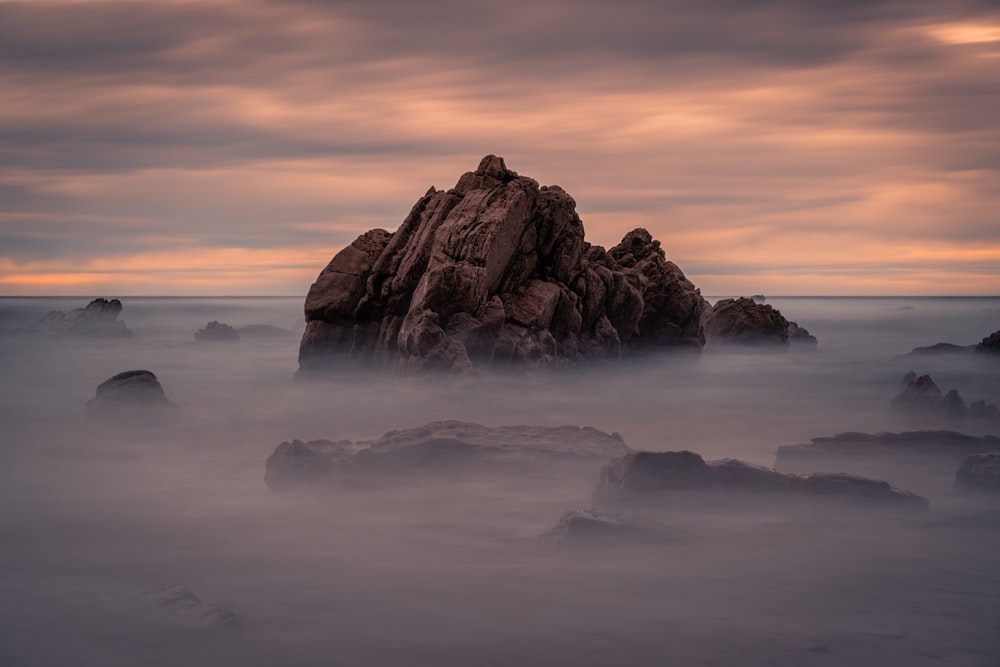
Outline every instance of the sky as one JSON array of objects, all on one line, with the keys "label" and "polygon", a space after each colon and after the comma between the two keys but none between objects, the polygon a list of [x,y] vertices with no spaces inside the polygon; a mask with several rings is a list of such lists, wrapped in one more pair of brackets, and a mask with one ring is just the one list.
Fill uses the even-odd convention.
[{"label": "sky", "polygon": [[545,185],[560,185],[574,197],[590,243],[612,246],[634,227],[646,227],[705,295],[1000,295],[1000,1],[760,0],[348,1],[0,0],[0,295],[301,295],[337,250],[374,226],[394,231],[427,187],[450,188],[486,154],[503,155],[508,167]]}]

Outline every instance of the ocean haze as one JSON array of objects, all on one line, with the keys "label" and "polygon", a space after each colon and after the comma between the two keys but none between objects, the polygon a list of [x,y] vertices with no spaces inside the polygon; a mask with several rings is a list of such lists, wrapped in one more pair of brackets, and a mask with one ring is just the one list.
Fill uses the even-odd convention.
[{"label": "ocean haze", "polygon": [[[781,505],[684,511],[666,507],[659,518],[673,531],[666,545],[575,551],[539,550],[534,541],[572,507],[588,507],[596,477],[564,474],[427,479],[381,488],[272,495],[263,483],[264,462],[279,442],[293,439],[370,440],[386,432],[450,418],[492,426],[576,424],[619,433],[633,449],[697,451],[707,459],[730,457],[773,466],[775,447],[845,431],[895,431],[921,427],[898,419],[888,409],[904,372],[930,373],[944,390],[956,388],[965,399],[1000,403],[1000,360],[981,354],[903,357],[911,348],[941,342],[971,345],[1000,327],[1000,298],[768,298],[767,302],[817,336],[820,346],[767,354],[708,347],[700,354],[664,354],[548,371],[488,371],[474,377],[403,377],[391,372],[344,371],[320,380],[295,379],[298,338],[302,329],[302,298],[122,298],[131,339],[86,339],[32,335],[19,331],[49,311],[83,307],[88,298],[0,298],[0,535],[0,665],[323,665],[688,664],[725,665],[995,665],[1000,658],[999,504],[952,494],[946,482],[952,470],[911,490],[931,497],[930,515],[900,519],[843,509],[817,515]],[[99,383],[123,370],[153,370],[180,411],[176,423],[151,424],[88,420],[83,407]],[[244,621],[241,633],[205,632],[133,607],[125,598],[142,587],[183,581],[206,603],[233,610]],[[261,323],[295,332],[286,337],[245,337],[237,343],[195,343],[194,333],[214,319],[238,327]],[[980,435],[997,429],[969,422],[956,429]]]}]

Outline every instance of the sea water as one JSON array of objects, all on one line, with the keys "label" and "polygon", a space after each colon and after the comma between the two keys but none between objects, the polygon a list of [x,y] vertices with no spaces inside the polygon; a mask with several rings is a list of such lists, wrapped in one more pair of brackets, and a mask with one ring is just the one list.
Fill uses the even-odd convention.
[{"label": "sea water", "polygon": [[[820,343],[773,354],[707,347],[701,354],[660,354],[548,372],[487,371],[475,377],[416,378],[346,369],[318,382],[295,380],[298,340],[304,327],[301,298],[123,298],[122,318],[135,335],[128,339],[87,339],[31,335],[23,331],[47,312],[85,306],[89,298],[0,298],[0,665],[330,665],[686,664],[725,665],[994,665],[1000,663],[1000,543],[988,498],[969,508],[950,497],[932,498],[932,514],[920,521],[854,530],[840,522],[804,528],[773,517],[700,519],[669,547],[588,555],[540,553],[533,542],[568,508],[589,506],[593,478],[525,491],[507,480],[421,484],[361,494],[275,496],[263,483],[264,461],[281,440],[364,439],[446,418],[485,424],[584,425],[619,434],[636,450],[686,450],[773,466],[775,447],[845,431],[879,432],[911,429],[888,409],[904,372],[930,373],[942,390],[957,389],[964,399],[1000,403],[1000,360],[980,354],[906,355],[912,348],[942,342],[970,345],[1000,328],[1000,298],[769,298],[767,302],[815,335]],[[152,370],[180,411],[175,425],[134,430],[86,419],[84,408],[99,383],[120,371]],[[137,616],[124,600],[137,588],[183,581],[205,601],[234,610],[245,623],[237,637],[197,632]],[[194,333],[212,319],[238,327],[262,323],[287,333],[229,343],[195,343]],[[979,435],[997,430],[971,422],[961,429]]]}]

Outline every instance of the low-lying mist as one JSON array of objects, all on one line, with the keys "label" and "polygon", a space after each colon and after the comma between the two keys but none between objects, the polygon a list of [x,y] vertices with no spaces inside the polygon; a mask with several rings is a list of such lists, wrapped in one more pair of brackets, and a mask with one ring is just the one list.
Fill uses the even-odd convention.
[{"label": "low-lying mist", "polygon": [[[125,299],[122,317],[135,334],[130,340],[45,337],[16,332],[49,310],[79,307],[87,300],[0,299],[0,535],[0,664],[5,665],[680,665],[996,665],[1000,659],[1000,502],[951,493],[948,470],[919,490],[931,500],[930,514],[900,517],[846,506],[813,511],[778,503],[695,507],[665,504],[654,512],[670,538],[657,545],[605,545],[588,549],[545,549],[535,542],[569,508],[589,506],[599,470],[553,470],[540,475],[420,476],[380,487],[274,494],[264,485],[264,461],[284,439],[363,440],[449,418],[492,426],[576,424],[619,433],[633,450],[694,450],[708,459],[730,457],[772,466],[776,447],[845,431],[912,430],[888,409],[904,372],[931,373],[942,388],[957,388],[965,399],[1000,403],[1000,361],[980,355],[900,357],[914,347],[944,341],[967,345],[1000,328],[1000,299],[769,299],[819,338],[819,349],[766,354],[707,348],[702,354],[657,355],[576,369],[422,378],[349,370],[321,380],[295,380],[301,299]],[[120,371],[152,370],[180,411],[175,421],[156,424],[87,416],[84,407],[98,384]],[[231,610],[242,619],[242,632],[195,627],[128,598],[139,588],[182,582],[206,604]],[[239,327],[262,323],[295,332],[291,336],[247,337],[236,343],[194,343],[194,332],[213,319]],[[980,434],[990,429],[972,424],[955,429]]]}]

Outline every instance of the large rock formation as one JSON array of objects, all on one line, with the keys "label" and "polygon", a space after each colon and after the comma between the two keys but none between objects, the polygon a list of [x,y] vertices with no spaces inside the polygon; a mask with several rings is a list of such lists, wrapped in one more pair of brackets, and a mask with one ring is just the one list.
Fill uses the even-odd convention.
[{"label": "large rock formation", "polygon": [[123,322],[117,319],[122,310],[122,305],[119,299],[96,298],[84,308],[77,308],[67,312],[51,311],[31,326],[28,332],[55,335],[69,335],[99,337],[131,337],[132,333]]},{"label": "large rock formation", "polygon": [[437,369],[466,372],[491,364],[542,365],[598,358],[617,358],[625,351],[645,347],[681,346],[699,348],[704,344],[701,322],[706,302],[645,229],[634,230],[610,251],[587,243],[574,200],[558,186],[543,186],[508,169],[500,157],[486,156],[475,172],[465,173],[451,191],[428,190],[394,234],[377,228],[365,233],[335,256],[310,288],[305,304],[307,327],[300,344],[300,369],[306,371],[354,360],[410,371]]},{"label": "large rock formation", "polygon": [[265,482],[272,491],[318,483],[364,483],[392,476],[413,479],[452,474],[461,471],[530,470],[550,465],[556,469],[578,465],[591,466],[594,472],[605,462],[630,450],[619,435],[605,433],[589,427],[563,426],[557,427],[505,426],[493,428],[457,421],[432,422],[419,428],[391,431],[374,441],[326,440],[282,442],[266,461]]},{"label": "large rock formation", "polygon": [[715,498],[745,498],[750,494],[759,497],[788,497],[806,500],[833,500],[875,506],[923,510],[929,507],[928,501],[921,496],[892,487],[886,482],[843,473],[816,473],[805,476],[779,472],[773,469],[732,459],[706,462],[700,455],[689,451],[663,452],[643,452],[629,453],[610,463],[602,470],[600,482],[594,493],[595,506],[603,507],[646,502],[662,503],[665,499],[676,498],[677,492],[701,492]]},{"label": "large rock formation", "polygon": [[172,416],[177,410],[177,405],[167,397],[156,375],[147,370],[133,370],[119,373],[98,385],[95,395],[86,405],[87,413],[94,416],[108,415],[119,416]]},{"label": "large rock formation", "polygon": [[791,343],[817,344],[817,339],[797,323],[788,321],[778,310],[769,305],[757,302],[754,298],[741,297],[737,299],[721,299],[706,313],[704,321],[704,330],[707,341],[712,344],[731,344],[769,346],[785,346]]}]

